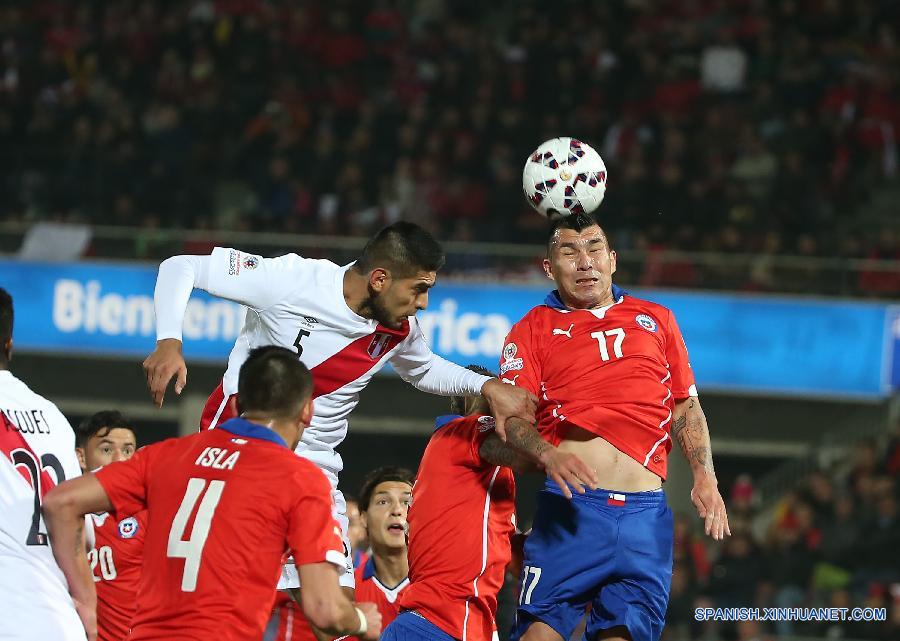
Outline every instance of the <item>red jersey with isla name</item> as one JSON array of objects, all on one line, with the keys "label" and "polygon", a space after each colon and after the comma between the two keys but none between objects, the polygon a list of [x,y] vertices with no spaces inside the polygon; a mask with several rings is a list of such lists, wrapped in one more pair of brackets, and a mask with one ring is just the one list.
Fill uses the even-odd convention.
[{"label": "red jersey with isla name", "polygon": [[669,430],[675,401],[698,395],[686,346],[672,312],[663,306],[631,296],[613,285],[614,303],[604,308],[588,310],[565,308],[555,291],[550,294],[543,305],[533,308],[512,328],[501,354],[500,373],[505,381],[527,389],[539,397],[538,427],[542,435],[555,444],[565,437],[567,426],[574,425],[596,434],[665,480],[667,469],[667,456],[672,446]]},{"label": "red jersey with isla name", "polygon": [[505,570],[511,556],[510,536],[515,532],[515,479],[509,468],[492,465],[482,460],[479,451],[482,443],[494,430],[494,422],[491,416],[439,416],[435,431],[423,455],[413,490],[413,502],[408,515],[409,537],[410,585],[399,597],[400,610],[414,610],[453,637],[470,641],[490,641],[496,626],[497,595],[503,584]]},{"label": "red jersey with isla name", "polygon": [[149,511],[137,610],[128,641],[171,639],[233,641],[261,638],[274,601],[284,553],[289,548],[297,565],[327,562],[343,567],[345,563],[340,529],[335,519],[329,481],[313,463],[293,454],[276,432],[237,417],[212,430],[143,447],[131,459],[106,466],[95,473],[118,515]]},{"label": "red jersey with isla name", "polygon": [[110,513],[94,514],[90,515],[94,524],[95,546],[87,553],[97,592],[98,641],[123,641],[130,630],[136,607],[136,602],[141,572],[143,546],[146,533],[146,512],[140,512],[135,515],[119,519]]}]

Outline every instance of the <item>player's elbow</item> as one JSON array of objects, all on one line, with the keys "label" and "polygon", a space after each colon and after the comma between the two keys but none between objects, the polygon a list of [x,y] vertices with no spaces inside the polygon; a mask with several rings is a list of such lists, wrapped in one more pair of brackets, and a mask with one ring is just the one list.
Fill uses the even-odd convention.
[{"label": "player's elbow", "polygon": [[306,594],[313,592],[313,590],[303,590],[304,594],[303,599],[303,611],[310,623],[317,628],[324,631],[329,631],[339,628],[343,612],[339,598],[335,598],[343,595],[333,595],[329,598],[327,595],[311,593],[308,598]]},{"label": "player's elbow", "polygon": [[51,489],[45,496],[42,501],[42,511],[49,528],[51,523],[66,516],[75,513],[77,506],[76,494],[71,489],[67,483],[64,483]]}]

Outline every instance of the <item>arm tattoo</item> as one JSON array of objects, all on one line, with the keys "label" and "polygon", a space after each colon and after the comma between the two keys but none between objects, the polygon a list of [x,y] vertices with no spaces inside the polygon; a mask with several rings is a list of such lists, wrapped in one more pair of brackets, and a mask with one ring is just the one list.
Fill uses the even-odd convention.
[{"label": "arm tattoo", "polygon": [[550,444],[542,438],[535,428],[530,424],[522,420],[516,419],[511,419],[507,421],[507,439],[510,445],[520,451],[534,461],[538,461],[541,455],[551,448]]},{"label": "arm tattoo", "polygon": [[517,472],[523,472],[534,471],[537,469],[534,464],[507,444],[502,442],[496,434],[490,434],[482,443],[479,450],[479,454],[483,460],[493,465],[505,466],[510,468]]},{"label": "arm tattoo", "polygon": [[84,519],[83,517],[79,520],[79,524],[76,528],[75,545],[75,554],[84,554],[85,552],[84,547],[85,549],[84,528]]},{"label": "arm tattoo", "polygon": [[506,423],[507,442],[503,443],[497,436],[493,434],[485,440],[480,449],[481,456],[489,462],[499,465],[505,465],[511,467],[516,471],[536,471],[542,468],[541,456],[553,447],[543,439],[532,424],[517,418],[509,418]]},{"label": "arm tattoo", "polygon": [[690,398],[675,420],[671,429],[671,437],[678,442],[686,458],[693,469],[701,468],[714,475],[709,433],[706,418],[697,400]]}]

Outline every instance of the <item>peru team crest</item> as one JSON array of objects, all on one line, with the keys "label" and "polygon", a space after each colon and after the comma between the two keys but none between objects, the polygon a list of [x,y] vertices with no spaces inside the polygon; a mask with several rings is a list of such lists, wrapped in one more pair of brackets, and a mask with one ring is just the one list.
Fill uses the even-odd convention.
[{"label": "peru team crest", "polygon": [[375,333],[375,334],[367,349],[368,355],[374,360],[378,359],[390,348],[391,335],[384,333]]},{"label": "peru team crest", "polygon": [[133,538],[138,533],[139,527],[138,520],[134,517],[129,517],[124,519],[118,523],[118,531],[120,538],[126,539]]}]

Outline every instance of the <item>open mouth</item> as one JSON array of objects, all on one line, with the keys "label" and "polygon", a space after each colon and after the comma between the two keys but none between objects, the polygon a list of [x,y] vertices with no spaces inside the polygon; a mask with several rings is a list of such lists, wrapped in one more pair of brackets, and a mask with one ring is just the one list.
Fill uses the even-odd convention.
[{"label": "open mouth", "polygon": [[594,277],[588,277],[576,279],[576,284],[578,285],[589,286],[597,283],[599,279]]},{"label": "open mouth", "polygon": [[399,523],[394,523],[387,526],[387,530],[392,533],[403,535],[407,531],[403,524]]}]

